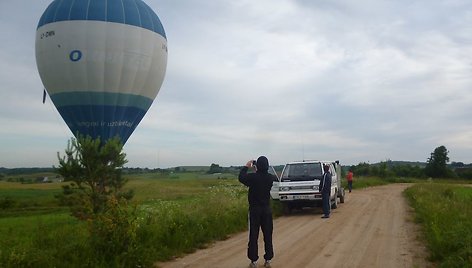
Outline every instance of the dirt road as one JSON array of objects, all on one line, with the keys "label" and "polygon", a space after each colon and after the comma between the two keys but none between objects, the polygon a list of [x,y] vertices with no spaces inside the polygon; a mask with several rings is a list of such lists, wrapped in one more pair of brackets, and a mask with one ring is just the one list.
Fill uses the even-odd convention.
[{"label": "dirt road", "polygon": [[[274,221],[274,233],[273,237],[275,256],[272,262],[272,268],[285,267],[400,267],[434,267],[425,260],[426,255],[425,248],[417,239],[418,233],[418,227],[413,223],[411,210],[402,195],[402,191],[407,188],[408,184],[395,184],[391,185],[368,188],[347,193],[346,202],[333,211],[330,219],[321,219],[321,209],[313,209],[293,212],[290,216],[285,216],[278,218]],[[171,262],[158,264],[162,268],[185,267],[204,267],[239,268],[248,267],[249,262],[246,256],[247,232],[235,235],[224,241],[217,242],[207,248]],[[259,238],[259,267],[263,267],[263,240]]]}]

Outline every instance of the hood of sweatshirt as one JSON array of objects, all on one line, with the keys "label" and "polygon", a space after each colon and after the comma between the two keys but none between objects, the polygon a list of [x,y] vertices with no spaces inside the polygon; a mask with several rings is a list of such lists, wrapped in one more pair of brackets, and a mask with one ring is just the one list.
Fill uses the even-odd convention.
[{"label": "hood of sweatshirt", "polygon": [[257,172],[258,171],[266,173],[268,172],[269,164],[269,163],[268,159],[264,156],[260,156],[257,160],[256,164],[257,168]]}]

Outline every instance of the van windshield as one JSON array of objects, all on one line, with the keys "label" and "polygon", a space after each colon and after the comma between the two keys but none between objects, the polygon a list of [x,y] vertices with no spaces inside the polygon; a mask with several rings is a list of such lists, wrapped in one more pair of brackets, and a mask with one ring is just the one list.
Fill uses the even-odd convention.
[{"label": "van windshield", "polygon": [[285,168],[283,172],[281,180],[284,181],[305,181],[309,180],[320,179],[322,175],[321,163],[298,163],[296,164],[288,164]]}]

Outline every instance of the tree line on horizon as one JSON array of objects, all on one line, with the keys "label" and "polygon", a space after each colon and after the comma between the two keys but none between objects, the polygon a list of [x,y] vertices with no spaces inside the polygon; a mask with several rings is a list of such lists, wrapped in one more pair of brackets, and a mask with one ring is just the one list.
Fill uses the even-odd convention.
[{"label": "tree line on horizon", "polygon": [[[359,176],[377,176],[383,178],[396,176],[401,177],[426,178],[449,178],[472,179],[472,163],[466,164],[462,162],[454,162],[449,163],[449,152],[445,146],[441,145],[434,150],[426,162],[394,161],[388,160],[373,164],[362,162],[356,165],[348,166],[343,166],[343,175],[350,169],[355,174]],[[127,174],[140,173],[152,173],[189,172],[205,172],[209,174],[222,173],[233,173],[241,168],[237,166],[224,167],[217,164],[213,163],[208,167],[203,167],[190,169],[185,167],[157,168],[123,167],[122,171]],[[53,173],[57,171],[54,167],[48,168],[32,167],[34,168],[8,168],[0,167],[0,180],[8,175],[32,174],[39,173]],[[274,166],[276,172],[281,172],[284,165]]]},{"label": "tree line on horizon", "polygon": [[448,164],[449,160],[448,156],[449,152],[445,146],[441,145],[432,152],[426,163],[409,164],[408,162],[394,161],[389,160],[374,164],[371,164],[363,162],[346,168],[359,176],[377,176],[383,178],[394,177],[431,178],[439,178],[472,179],[472,164],[465,164],[461,162],[452,162]]}]

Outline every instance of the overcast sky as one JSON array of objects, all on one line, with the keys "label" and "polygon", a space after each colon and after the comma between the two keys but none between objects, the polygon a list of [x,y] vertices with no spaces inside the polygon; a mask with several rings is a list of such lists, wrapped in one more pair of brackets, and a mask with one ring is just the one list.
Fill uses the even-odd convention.
[{"label": "overcast sky", "polygon": [[[171,167],[183,165],[244,165],[248,159],[266,155],[272,164],[305,159],[340,160],[344,165],[391,160],[426,161],[437,146],[446,145],[451,161],[472,163],[472,0],[429,1],[391,0],[322,1],[304,0],[241,0],[227,1],[205,0],[146,0],[160,18],[167,34],[169,55],[166,77],[157,98],[125,146],[129,167]],[[57,152],[63,153],[72,134],[50,100],[42,103],[43,86],[37,70],[34,51],[36,25],[51,0],[0,0],[0,167],[50,167],[57,164]]]}]

